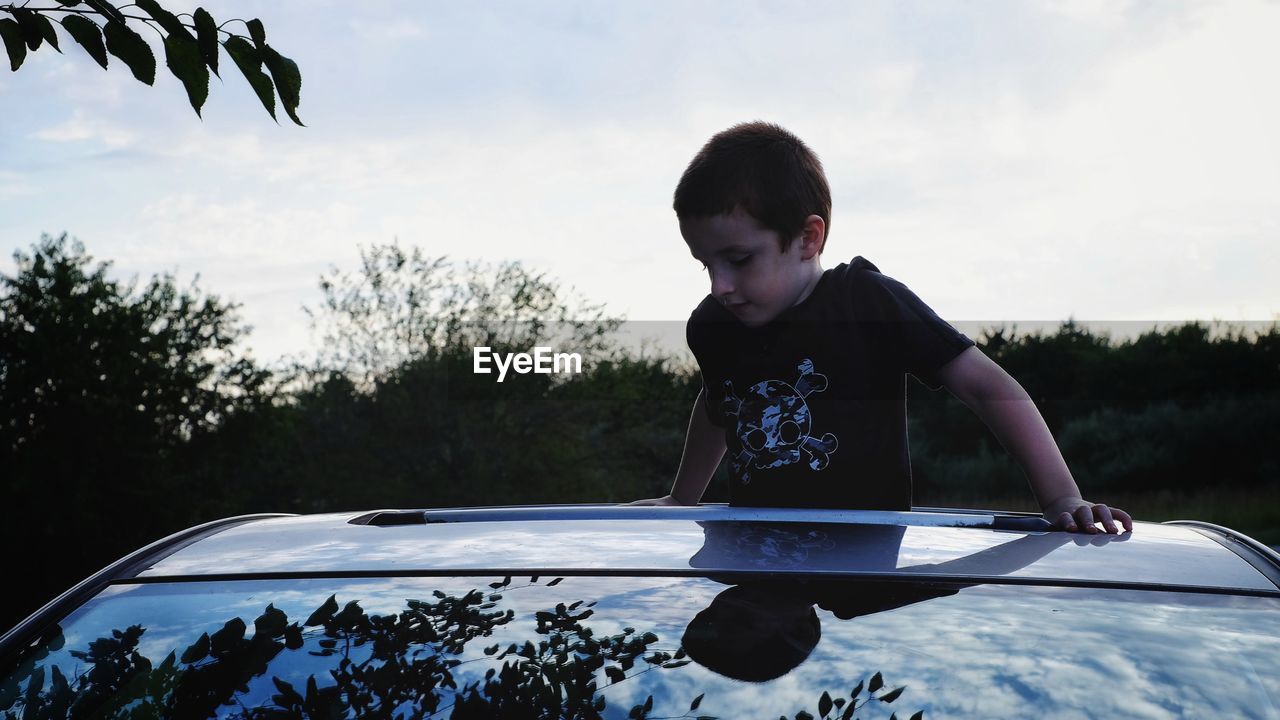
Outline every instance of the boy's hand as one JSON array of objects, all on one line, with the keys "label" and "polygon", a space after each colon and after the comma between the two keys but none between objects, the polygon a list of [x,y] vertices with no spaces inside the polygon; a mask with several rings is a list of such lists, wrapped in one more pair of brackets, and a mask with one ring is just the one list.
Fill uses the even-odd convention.
[{"label": "boy's hand", "polygon": [[1066,497],[1051,503],[1043,509],[1043,517],[1056,528],[1071,532],[1081,532],[1092,534],[1099,532],[1095,523],[1101,523],[1106,533],[1116,534],[1120,532],[1115,521],[1119,521],[1126,532],[1133,532],[1132,516],[1118,508],[1111,508],[1104,504],[1089,502],[1078,497]]},{"label": "boy's hand", "polygon": [[626,503],[627,505],[646,506],[672,506],[684,504],[677,500],[671,495],[667,495],[658,498],[644,499]]}]

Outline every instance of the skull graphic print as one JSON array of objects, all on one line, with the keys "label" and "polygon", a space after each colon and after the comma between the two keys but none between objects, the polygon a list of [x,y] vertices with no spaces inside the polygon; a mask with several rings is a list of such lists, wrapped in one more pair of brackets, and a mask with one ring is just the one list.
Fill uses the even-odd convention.
[{"label": "skull graphic print", "polygon": [[736,417],[735,433],[740,449],[732,458],[733,474],[744,484],[750,483],[750,470],[774,468],[792,464],[807,458],[809,467],[815,471],[824,469],[838,444],[836,436],[826,432],[820,439],[812,434],[812,416],[806,398],[813,393],[827,389],[827,376],[815,372],[812,359],[805,359],[796,366],[800,374],[794,385],[778,380],[765,380],[750,387],[743,398],[738,397],[730,381],[726,380],[723,410],[728,417]]}]

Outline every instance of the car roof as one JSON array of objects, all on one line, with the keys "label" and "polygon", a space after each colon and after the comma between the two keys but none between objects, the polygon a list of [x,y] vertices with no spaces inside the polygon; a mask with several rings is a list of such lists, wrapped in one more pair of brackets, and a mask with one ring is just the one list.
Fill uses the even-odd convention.
[{"label": "car roof", "polygon": [[608,504],[424,510],[396,510],[232,519],[209,525],[154,548],[118,571],[114,582],[153,582],[276,577],[347,577],[405,575],[634,574],[690,575],[799,574],[834,577],[1106,587],[1110,586],[1270,595],[1280,594],[1280,563],[1272,551],[1228,530],[1201,523],[1175,524],[1136,523],[1134,533],[1089,535],[1052,532],[1039,516],[971,511],[920,510],[908,512],[743,508],[712,505],[693,507],[633,507]]}]

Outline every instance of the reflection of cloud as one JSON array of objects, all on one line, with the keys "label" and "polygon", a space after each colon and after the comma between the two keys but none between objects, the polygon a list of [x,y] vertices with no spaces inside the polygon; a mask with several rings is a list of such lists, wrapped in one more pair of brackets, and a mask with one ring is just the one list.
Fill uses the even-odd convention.
[{"label": "reflection of cloud", "polygon": [[[875,662],[894,683],[907,683],[909,701],[926,705],[935,716],[1026,717],[1028,707],[1052,707],[1054,717],[1099,717],[1115,714],[1131,717],[1269,716],[1249,682],[1236,676],[1280,651],[1274,618],[1261,637],[1246,642],[1243,633],[1275,612],[1275,600],[1249,599],[1247,609],[1226,598],[1221,607],[1201,609],[1181,603],[1178,595],[1002,588],[990,586],[963,591],[959,597],[932,601],[886,613],[870,623],[862,619],[844,624],[824,618],[824,639],[809,664]],[[1032,652],[1011,651],[1011,641],[1040,640]],[[1142,597],[1146,603],[1115,603],[1117,596]],[[1280,690],[1280,680],[1270,679],[1271,693]],[[864,649],[868,644],[876,649],[870,657]]]},{"label": "reflection of cloud", "polygon": [[[813,710],[823,690],[838,696],[879,670],[890,687],[906,685],[907,691],[881,715],[873,708],[859,717],[887,717],[892,709],[901,717],[922,709],[927,717],[1021,718],[1049,713],[1055,718],[1126,717],[1278,717],[1280,682],[1272,660],[1280,654],[1280,600],[1269,598],[1080,589],[976,586],[951,595],[844,622],[821,609],[822,639],[808,660],[779,681],[757,684],[734,682],[696,665],[650,672],[603,690],[611,708],[621,712],[654,694],[656,714],[679,714],[697,694],[706,694],[700,711],[723,717],[773,717]],[[251,581],[141,585],[104,591],[113,601],[93,603],[70,619],[66,648],[50,656],[66,668],[78,665],[67,653],[109,630],[145,620],[144,644],[157,662],[167,651],[160,641],[170,640],[179,652],[202,633],[239,614],[248,624],[270,603],[300,621],[333,593],[341,604],[355,599],[371,613],[400,612],[407,598],[431,599],[433,589],[457,596],[496,580],[489,577]],[[515,620],[468,644],[457,670],[459,684],[478,680],[491,665],[480,653],[485,645],[538,640],[532,613],[577,600],[596,601],[595,614],[585,622],[600,638],[628,627],[660,636],[655,648],[673,652],[686,624],[726,586],[701,578],[570,577],[550,588],[544,575],[539,585],[525,586],[528,578],[514,577],[500,604],[515,611]],[[326,686],[326,661],[297,654],[285,663],[273,663],[270,673],[292,679],[316,672]],[[271,686],[262,677],[251,685],[250,698],[268,698]]]}]

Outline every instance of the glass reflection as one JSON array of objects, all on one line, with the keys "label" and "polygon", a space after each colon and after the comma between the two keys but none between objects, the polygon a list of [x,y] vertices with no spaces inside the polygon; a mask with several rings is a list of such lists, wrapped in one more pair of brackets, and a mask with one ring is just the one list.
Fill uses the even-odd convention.
[{"label": "glass reflection", "polygon": [[[746,583],[673,577],[407,578],[154,584],[113,587],[64,621],[62,633],[48,638],[0,680],[0,712],[6,717],[590,717],[841,717],[851,706],[858,717],[1029,717],[1053,708],[1054,717],[1276,717],[1280,685],[1273,659],[1280,656],[1280,601],[1274,598],[1072,588],[975,585],[949,580],[974,572],[1011,573],[1076,537],[1060,533],[1021,537],[959,559],[901,568],[895,527],[830,533],[821,527],[756,527],[744,534],[708,523],[703,546],[689,564],[722,567],[726,552],[762,571]],[[893,570],[916,578],[788,576],[767,571],[787,563],[832,563],[861,546],[871,572]]]}]

